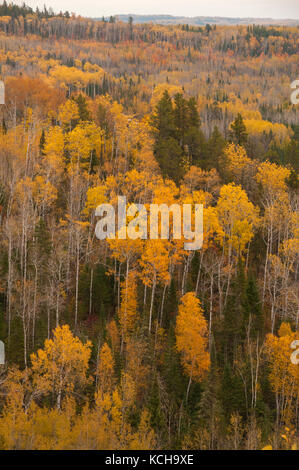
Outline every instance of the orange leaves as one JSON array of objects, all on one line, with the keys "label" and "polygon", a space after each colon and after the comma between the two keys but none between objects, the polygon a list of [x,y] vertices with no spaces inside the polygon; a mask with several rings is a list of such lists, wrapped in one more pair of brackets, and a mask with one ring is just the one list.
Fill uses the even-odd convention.
[{"label": "orange leaves", "polygon": [[278,394],[285,397],[287,406],[285,413],[288,417],[292,410],[291,405],[293,400],[298,400],[299,396],[299,369],[298,365],[292,363],[291,359],[292,349],[292,344],[295,340],[299,340],[299,332],[292,332],[290,325],[287,323],[282,323],[280,328],[278,337],[272,334],[268,334],[266,341],[266,353],[269,363],[270,371],[269,378],[273,391]]},{"label": "orange leaves", "polygon": [[209,171],[205,171],[200,168],[195,166],[191,166],[189,170],[185,175],[183,181],[187,188],[191,191],[200,189],[213,194],[218,193],[220,186],[220,178],[215,168]]},{"label": "orange leaves", "polygon": [[16,77],[9,77],[6,81],[6,104],[10,105],[14,104],[23,115],[29,105],[36,112],[41,113],[45,118],[50,111],[52,113],[57,111],[59,104],[63,101],[64,97],[60,90],[58,90],[49,85],[43,80],[39,78],[33,78],[26,76],[20,76]]},{"label": "orange leaves", "polygon": [[136,272],[131,271],[124,280],[121,284],[121,288],[122,298],[121,306],[119,312],[119,320],[122,332],[125,338],[127,334],[132,332],[134,328],[136,323],[137,309],[137,291]]},{"label": "orange leaves", "polygon": [[209,369],[210,365],[210,356],[208,350],[208,332],[207,323],[203,315],[203,311],[201,307],[200,302],[194,293],[190,292],[182,297],[176,324],[176,341],[178,353],[181,353],[182,363],[191,380],[201,381]]},{"label": "orange leaves", "polygon": [[100,351],[98,368],[97,369],[98,382],[101,393],[103,393],[111,390],[113,384],[114,368],[114,361],[111,350],[106,342],[102,347]]}]

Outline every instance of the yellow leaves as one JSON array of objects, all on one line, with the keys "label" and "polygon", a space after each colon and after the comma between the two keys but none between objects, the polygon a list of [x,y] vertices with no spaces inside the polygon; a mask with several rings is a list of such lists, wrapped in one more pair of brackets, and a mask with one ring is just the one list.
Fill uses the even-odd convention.
[{"label": "yellow leaves", "polygon": [[233,184],[224,185],[220,191],[220,196],[217,205],[217,212],[220,224],[225,234],[224,243],[232,247],[239,253],[243,252],[247,244],[252,238],[254,234],[254,229],[259,225],[258,208],[253,205],[248,199],[246,192],[239,186]]},{"label": "yellow leaves", "polygon": [[224,154],[226,165],[229,175],[237,183],[242,184],[244,179],[252,176],[252,171],[250,172],[251,169],[255,169],[255,165],[254,161],[249,158],[244,147],[232,144],[231,144],[226,147]]},{"label": "yellow leaves", "polygon": [[126,262],[130,263],[141,254],[143,246],[142,240],[138,239],[135,240],[131,239],[119,239],[108,239],[108,243],[114,257],[121,262],[128,261]]},{"label": "yellow leaves", "polygon": [[101,390],[101,394],[111,390],[112,385],[114,381],[114,360],[112,355],[112,351],[107,343],[102,346],[99,357],[99,362],[97,372],[99,388]]},{"label": "yellow leaves", "polygon": [[71,125],[72,120],[78,120],[79,118],[79,111],[78,106],[76,102],[72,100],[67,100],[64,104],[60,106],[59,111],[59,116],[58,114],[59,120],[63,126],[68,127],[72,126]]},{"label": "yellow leaves", "polygon": [[203,242],[203,249],[207,249],[211,245],[215,244],[215,242],[221,242],[225,234],[220,224],[216,207],[208,207],[203,209],[203,215],[204,222],[203,227],[204,231]]},{"label": "yellow leaves", "polygon": [[[74,389],[75,385],[83,385],[88,382],[87,373],[91,350],[91,342],[88,342],[84,345],[77,337],[73,336],[68,325],[55,328],[53,335],[53,339],[47,340],[46,339],[44,349],[40,349],[37,353],[31,355],[32,369],[36,386],[42,389],[44,393],[56,391],[59,401],[61,398],[61,394],[70,392]],[[60,401],[57,406],[60,407]]]},{"label": "yellow leaves", "polygon": [[134,434],[131,442],[130,443],[130,450],[152,450],[155,448],[156,444],[155,434],[153,430],[150,425],[150,415],[147,410],[143,410],[141,416],[139,425],[137,433]]},{"label": "yellow leaves", "polygon": [[266,196],[270,198],[271,200],[280,198],[283,195],[281,194],[286,192],[287,188],[286,180],[290,175],[290,170],[284,167],[266,161],[261,164],[258,168],[256,179],[261,185]]},{"label": "yellow leaves", "polygon": [[50,128],[46,135],[46,140],[44,148],[44,153],[48,155],[52,155],[53,154],[57,156],[61,156],[63,155],[64,147],[64,136],[62,130],[59,126],[55,126]]},{"label": "yellow leaves", "polygon": [[283,394],[287,401],[286,400],[287,407],[286,412],[291,412],[291,404],[293,399],[295,400],[299,398],[299,369],[298,365],[292,363],[291,358],[292,350],[291,346],[294,341],[299,339],[299,332],[292,332],[290,325],[283,322],[280,328],[278,337],[272,334],[269,334],[266,339],[266,354],[269,362],[270,372],[269,377],[271,386],[274,392],[279,394]]},{"label": "yellow leaves", "polygon": [[200,167],[191,166],[187,173],[185,174],[184,179],[184,183],[191,193],[192,191],[200,189],[213,194],[217,193],[220,188],[220,179],[218,174],[216,170],[212,169],[209,171],[202,170]]},{"label": "yellow leaves", "polygon": [[[84,71],[91,72],[96,72],[100,73],[104,75],[104,70],[96,64],[90,64],[92,63],[88,62],[89,61],[85,62],[84,67],[83,66]],[[81,63],[80,67],[82,65]]]},{"label": "yellow leaves", "polygon": [[61,128],[57,126],[50,128],[46,135],[45,139],[44,154],[44,158],[43,158],[46,171],[48,173],[52,171],[56,174],[61,174],[63,170],[64,164],[63,158],[64,156],[64,145],[65,145],[63,132]]},{"label": "yellow leaves", "polygon": [[89,214],[96,209],[97,206],[99,205],[107,202],[106,194],[106,189],[105,185],[101,185],[103,186],[98,186],[91,188],[87,190],[85,207],[83,211],[84,214]]},{"label": "yellow leaves", "polygon": [[283,322],[281,325],[278,333],[279,337],[290,336],[292,335],[292,332],[290,324],[288,323]]},{"label": "yellow leaves", "polygon": [[169,94],[172,99],[177,93],[183,93],[182,87],[174,85],[171,85],[167,83],[163,83],[156,86],[153,92],[151,100],[151,109],[153,110],[158,103],[161,99],[166,90]]},{"label": "yellow leaves", "polygon": [[33,197],[36,204],[39,205],[43,203],[45,203],[48,205],[52,204],[57,198],[57,189],[48,182],[46,182],[44,178],[41,176],[36,176],[34,181],[33,184]]},{"label": "yellow leaves", "polygon": [[148,240],[145,245],[143,253],[139,262],[141,269],[142,269],[141,276],[142,281],[145,285],[150,286],[157,280],[163,283],[167,283],[170,279],[169,268],[169,253],[163,240]]},{"label": "yellow leaves", "polygon": [[93,123],[84,122],[76,126],[72,131],[68,133],[67,138],[67,148],[70,154],[71,159],[71,163],[74,167],[76,165],[82,168],[89,169],[91,168],[91,164],[92,152],[98,153],[100,151],[102,138],[102,131]]},{"label": "yellow leaves", "polygon": [[134,407],[134,406],[136,399],[136,390],[137,388],[134,380],[132,376],[128,373],[124,371],[122,372],[121,381],[122,400],[123,406],[127,409],[129,409],[129,407]]},{"label": "yellow leaves", "polygon": [[112,351],[114,352],[119,352],[120,342],[118,329],[116,323],[114,319],[113,319],[108,323],[107,327],[107,331],[111,341]]},{"label": "yellow leaves", "polygon": [[279,144],[283,143],[290,140],[291,135],[291,131],[283,124],[278,123],[274,123],[260,119],[245,119],[244,121],[247,131],[249,135],[255,135],[272,134],[275,141]]},{"label": "yellow leaves", "polygon": [[33,180],[28,177],[18,182],[16,188],[16,194],[18,198],[22,201],[29,198],[32,198],[33,202],[38,206],[44,205],[48,206],[52,204],[56,201],[57,197],[57,190],[51,183],[46,181],[44,177],[37,175]]},{"label": "yellow leaves", "polygon": [[181,353],[182,361],[184,367],[189,377],[197,381],[201,381],[209,369],[210,365],[210,356],[208,350],[208,332],[207,323],[203,315],[203,311],[201,307],[199,299],[196,297],[195,293],[189,292],[182,297],[176,324],[176,343],[178,352]]},{"label": "yellow leaves", "polygon": [[166,180],[162,183],[163,182],[157,182],[154,180],[152,188],[153,192],[153,196],[152,203],[157,204],[166,204],[170,205],[173,203],[177,202],[176,197],[178,196],[179,192],[179,191],[175,183],[171,180]]},{"label": "yellow leaves", "polygon": [[[280,436],[283,440],[283,448],[287,450],[297,450],[296,434],[296,430],[295,429],[291,430],[290,428],[286,427],[284,428],[287,434],[281,434],[281,436]],[[261,450],[273,450],[273,449],[272,445],[267,445]]]},{"label": "yellow leaves", "polygon": [[85,70],[80,70],[81,66],[81,62],[77,60],[76,67],[70,67],[59,65],[51,69],[49,73],[51,81],[65,88],[67,88],[71,86],[75,88],[79,91],[85,88],[88,84],[93,83],[101,83],[104,73],[104,72],[101,68],[96,66],[88,65]]},{"label": "yellow leaves", "polygon": [[260,113],[256,108],[255,105],[246,105],[232,92],[229,96],[229,100],[222,103],[220,102],[218,105],[222,110],[232,116],[237,116],[235,115],[241,114],[244,119],[255,119],[260,120],[262,117]]},{"label": "yellow leaves", "polygon": [[295,260],[299,252],[299,238],[293,238],[295,239],[290,239],[283,242],[280,248],[280,250],[284,257],[293,260]]},{"label": "yellow leaves", "polygon": [[121,284],[121,288],[122,298],[121,304],[119,312],[119,320],[122,332],[122,333],[126,339],[127,334],[132,332],[135,326],[137,313],[137,291],[136,272],[131,271],[126,278]]}]

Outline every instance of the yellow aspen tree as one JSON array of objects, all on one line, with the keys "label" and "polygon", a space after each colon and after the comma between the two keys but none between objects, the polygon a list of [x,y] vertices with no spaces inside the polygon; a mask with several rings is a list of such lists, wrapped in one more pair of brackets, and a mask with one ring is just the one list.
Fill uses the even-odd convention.
[{"label": "yellow aspen tree", "polygon": [[76,102],[72,100],[67,100],[64,104],[60,106],[58,118],[61,123],[66,130],[71,130],[72,128],[73,122],[78,120],[80,116],[79,115],[79,111],[78,106]]},{"label": "yellow aspen tree", "polygon": [[188,401],[188,397],[192,380],[199,382],[204,378],[210,367],[210,356],[208,350],[208,327],[199,300],[193,292],[189,292],[182,297],[176,322],[176,346],[178,351],[181,355],[182,364],[189,377],[189,381],[186,396],[186,402]]},{"label": "yellow aspen tree", "polygon": [[84,344],[76,337],[72,333],[68,325],[64,325],[56,328],[53,333],[53,339],[45,340],[44,349],[38,350],[36,354],[31,354],[32,370],[34,377],[34,381],[39,389],[43,390],[45,394],[49,393],[53,393],[56,398],[57,409],[61,409],[63,396],[70,396],[76,387],[83,388],[90,380],[87,375],[88,368],[91,351],[91,341]]},{"label": "yellow aspen tree", "polygon": [[146,410],[142,410],[140,421],[137,432],[133,435],[132,440],[130,444],[130,450],[152,450],[156,448],[156,439],[155,434],[150,424],[150,413]]},{"label": "yellow aspen tree", "polygon": [[60,127],[56,126],[50,128],[45,137],[45,143],[43,151],[43,158],[42,162],[47,181],[51,181],[52,183],[56,184],[61,177],[64,169],[64,146],[65,144],[63,131]]},{"label": "yellow aspen tree", "polygon": [[298,364],[294,364],[291,359],[293,351],[292,346],[294,342],[299,340],[299,332],[293,332],[289,323],[282,323],[277,336],[271,333],[266,337],[266,346],[265,350],[269,365],[270,372],[269,377],[271,387],[276,396],[276,409],[277,427],[281,424],[282,419],[286,424],[290,424],[295,417],[296,411],[296,404],[299,398],[299,369]]},{"label": "yellow aspen tree", "polygon": [[259,165],[255,180],[260,184],[262,191],[262,204],[265,210],[263,221],[263,226],[265,234],[266,252],[266,256],[264,270],[264,276],[262,300],[264,304],[267,279],[268,264],[270,255],[272,254],[276,239],[281,238],[279,234],[283,231],[285,226],[287,226],[286,221],[287,215],[289,212],[289,200],[286,181],[290,174],[290,170],[289,169],[267,161]]},{"label": "yellow aspen tree", "polygon": [[259,210],[250,202],[246,193],[241,187],[232,183],[227,185],[222,186],[216,208],[218,217],[219,223],[224,235],[222,239],[222,246],[227,255],[228,271],[227,287],[225,297],[224,306],[226,303],[229,291],[233,265],[236,261],[238,256],[242,256],[247,244],[252,240],[255,230],[259,223]]},{"label": "yellow aspen tree", "polygon": [[137,308],[137,288],[136,273],[132,270],[121,284],[121,297],[122,295],[121,305],[119,311],[119,321],[121,329],[122,335],[122,342],[126,340],[128,334],[132,333],[136,324]]},{"label": "yellow aspen tree", "polygon": [[234,182],[241,185],[248,190],[248,183],[252,184],[253,178],[256,173],[256,162],[248,157],[245,148],[241,146],[233,144],[231,144],[226,147],[224,154],[226,168],[229,178],[232,178]]},{"label": "yellow aspen tree", "polygon": [[252,239],[254,234],[254,230],[257,226],[259,222],[258,213],[258,208],[253,205],[248,199],[246,192],[241,187],[233,183],[222,186],[217,205],[217,212],[220,224],[224,233],[223,244],[227,247],[230,261],[233,249],[237,255],[242,253],[246,246]]},{"label": "yellow aspen tree", "polygon": [[149,333],[151,330],[153,309],[154,299],[157,283],[160,282],[164,284],[169,282],[170,278],[169,269],[169,253],[163,240],[157,239],[159,240],[150,240],[146,243],[144,251],[139,262],[140,266],[142,270],[140,275],[143,283],[145,286],[152,287],[151,299],[149,317]]},{"label": "yellow aspen tree", "polygon": [[106,342],[100,350],[99,359],[97,370],[96,375],[97,373],[98,386],[102,393],[111,392],[114,379],[114,366],[115,366],[113,357],[112,352],[108,344]]}]

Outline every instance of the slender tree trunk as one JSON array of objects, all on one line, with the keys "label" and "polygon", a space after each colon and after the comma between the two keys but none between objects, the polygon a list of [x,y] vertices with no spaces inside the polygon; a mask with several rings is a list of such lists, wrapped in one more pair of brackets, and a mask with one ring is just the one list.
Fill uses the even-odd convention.
[{"label": "slender tree trunk", "polygon": [[93,277],[94,271],[92,267],[91,270],[90,281],[89,298],[89,316],[91,316],[92,310],[92,299],[93,283]]},{"label": "slender tree trunk", "polygon": [[151,301],[149,317],[149,332],[151,332],[152,318],[153,307],[155,291],[156,287],[156,273],[154,274],[152,290]]}]

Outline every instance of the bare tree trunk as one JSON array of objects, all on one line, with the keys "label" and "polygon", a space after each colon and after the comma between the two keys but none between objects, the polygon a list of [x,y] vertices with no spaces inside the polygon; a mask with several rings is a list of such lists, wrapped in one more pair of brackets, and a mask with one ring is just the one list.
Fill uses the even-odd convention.
[{"label": "bare tree trunk", "polygon": [[77,327],[78,317],[78,303],[79,283],[79,234],[77,231],[77,236],[76,263],[76,278],[75,305],[75,331]]},{"label": "bare tree trunk", "polygon": [[156,273],[154,274],[152,290],[151,301],[149,317],[149,332],[151,332],[152,318],[153,307],[155,291],[156,287]]},{"label": "bare tree trunk", "polygon": [[165,296],[167,287],[167,284],[165,284],[163,291],[161,306],[160,317],[160,326],[162,325],[163,313],[165,300]]},{"label": "bare tree trunk", "polygon": [[92,299],[93,283],[93,276],[94,272],[92,267],[91,272],[90,281],[89,298],[89,316],[91,316],[92,310]]}]

